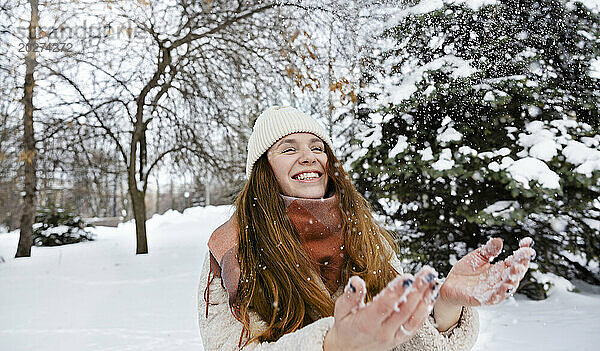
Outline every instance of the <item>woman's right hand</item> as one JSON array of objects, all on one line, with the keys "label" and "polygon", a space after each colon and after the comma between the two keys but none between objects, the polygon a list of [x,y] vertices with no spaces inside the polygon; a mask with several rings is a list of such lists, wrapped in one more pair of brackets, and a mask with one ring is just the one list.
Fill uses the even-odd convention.
[{"label": "woman's right hand", "polygon": [[335,322],[325,337],[323,346],[324,351],[343,350],[389,350],[409,340],[422,325],[429,314],[438,296],[439,286],[436,282],[437,273],[433,268],[426,266],[419,271],[415,277],[409,274],[398,275],[394,280],[367,304],[364,303],[366,292],[365,282],[358,276],[351,277],[342,295],[336,300],[334,314]]}]

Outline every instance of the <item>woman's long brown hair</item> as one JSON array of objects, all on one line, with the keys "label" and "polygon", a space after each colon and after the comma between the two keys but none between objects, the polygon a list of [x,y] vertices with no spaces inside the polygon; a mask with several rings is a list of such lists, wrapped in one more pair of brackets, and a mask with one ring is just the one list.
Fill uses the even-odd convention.
[{"label": "woman's long brown hair", "polygon": [[[236,302],[246,330],[250,330],[248,310],[255,311],[268,325],[266,331],[248,340],[246,344],[255,341],[275,341],[285,334],[299,329],[322,317],[333,316],[334,302],[313,278],[319,276],[319,269],[311,264],[311,260],[300,241],[297,231],[287,216],[280,188],[265,154],[255,163],[251,176],[236,200],[236,215],[238,226],[238,258],[241,270]],[[368,302],[399,273],[388,263],[397,250],[397,246],[389,233],[378,225],[372,217],[370,205],[351,183],[349,177],[329,147],[325,145],[328,158],[327,169],[329,184],[338,198],[344,236],[345,265],[342,269],[341,281],[345,282],[353,275],[358,275],[366,282]],[[385,250],[389,244],[393,251]]]}]

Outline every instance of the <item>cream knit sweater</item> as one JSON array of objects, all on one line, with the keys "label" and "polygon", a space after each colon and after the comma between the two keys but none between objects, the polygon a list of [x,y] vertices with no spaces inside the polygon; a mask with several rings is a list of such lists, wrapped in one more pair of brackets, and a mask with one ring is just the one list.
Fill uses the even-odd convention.
[{"label": "cream knit sweater", "polygon": [[[201,274],[198,295],[198,313],[200,333],[202,338],[205,351],[220,350],[225,351],[238,350],[238,344],[242,329],[242,324],[231,314],[228,302],[228,294],[221,284],[221,279],[217,277],[213,279],[209,287],[210,301],[207,319],[206,314],[206,303],[204,299],[204,292],[208,281],[209,269],[209,253],[207,253],[204,262]],[[477,339],[479,328],[478,314],[474,308],[465,308],[458,326],[447,332],[441,333],[434,327],[431,316],[411,340],[394,349],[395,351],[424,350],[445,350],[449,351],[470,350]],[[325,317],[296,331],[285,335],[275,342],[253,343],[246,346],[243,350],[254,351],[294,350],[311,351],[323,351],[323,343],[325,335],[334,322],[334,317]],[[250,312],[250,328],[253,337],[268,327],[258,314]],[[400,273],[402,270],[400,263],[394,256],[391,263]],[[334,300],[343,293],[343,286],[331,296]],[[323,289],[327,290],[323,284]]]}]

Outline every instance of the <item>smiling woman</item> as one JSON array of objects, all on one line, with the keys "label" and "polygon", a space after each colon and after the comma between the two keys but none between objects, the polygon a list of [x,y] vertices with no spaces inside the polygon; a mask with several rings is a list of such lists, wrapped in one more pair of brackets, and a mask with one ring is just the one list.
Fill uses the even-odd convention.
[{"label": "smiling woman", "polygon": [[414,275],[403,273],[398,259],[396,242],[373,218],[370,205],[356,189],[335,154],[325,131],[314,119],[291,107],[271,107],[259,116],[249,139],[246,172],[248,180],[237,198],[235,215],[212,234],[208,243],[209,249],[202,272],[199,290],[199,324],[205,350],[320,350],[469,350],[475,342],[478,332],[478,317],[472,306],[499,303],[514,290],[525,273],[530,258],[534,253],[529,240],[525,240],[514,255],[496,264],[489,263],[502,250],[502,240],[496,238],[459,260],[442,284],[433,268],[426,266]]},{"label": "smiling woman", "polygon": [[325,151],[324,141],[310,133],[296,133],[287,136],[280,140],[268,150],[267,155],[268,160],[284,195],[302,198],[324,198],[328,182],[328,176],[325,171],[328,157]]}]

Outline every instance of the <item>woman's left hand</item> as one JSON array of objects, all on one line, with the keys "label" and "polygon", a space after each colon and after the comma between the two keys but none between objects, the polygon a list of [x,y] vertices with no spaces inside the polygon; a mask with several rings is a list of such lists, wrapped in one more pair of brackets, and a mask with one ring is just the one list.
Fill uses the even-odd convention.
[{"label": "woman's left hand", "polygon": [[501,238],[492,238],[483,246],[471,252],[461,259],[453,266],[440,290],[440,300],[447,305],[467,306],[491,305],[500,303],[507,297],[513,294],[527,270],[531,259],[535,257],[536,251],[531,248],[533,240],[528,237],[521,240],[519,244],[520,248],[513,252],[513,254],[504,260],[493,264],[490,262],[502,252],[503,243]]}]

